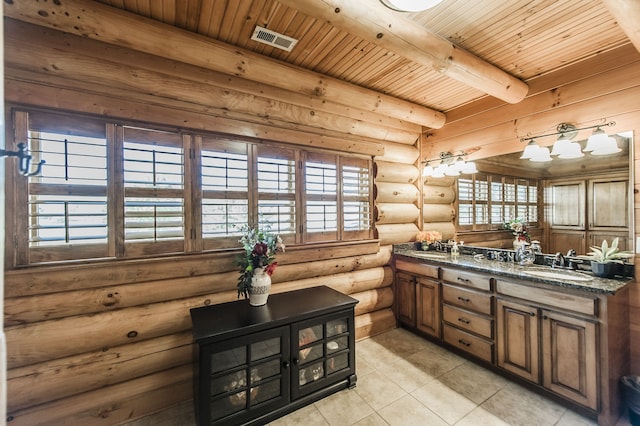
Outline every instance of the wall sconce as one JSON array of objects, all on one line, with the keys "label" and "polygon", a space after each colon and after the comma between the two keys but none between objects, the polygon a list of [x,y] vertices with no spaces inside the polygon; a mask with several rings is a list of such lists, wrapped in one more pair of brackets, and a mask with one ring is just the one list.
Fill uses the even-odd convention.
[{"label": "wall sconce", "polygon": [[[520,139],[521,142],[528,142],[520,158],[529,160],[535,162],[546,162],[552,160],[551,156],[556,156],[561,159],[573,159],[583,157],[585,152],[589,152],[593,155],[606,155],[616,153],[622,151],[617,145],[616,140],[608,136],[601,128],[605,126],[615,126],[615,121],[601,124],[579,128],[569,123],[560,123],[557,127],[557,132],[536,136],[530,136]],[[589,138],[586,147],[582,150],[579,143],[572,141],[580,130],[585,130],[588,129],[595,129]],[[535,139],[545,137],[554,136],[559,135],[551,151],[546,147],[542,147],[537,144]]]},{"label": "wall sconce", "polygon": [[443,0],[380,0],[383,5],[393,10],[403,12],[417,12],[425,10],[433,7],[440,3]]},{"label": "wall sconce", "polygon": [[[477,169],[475,163],[472,161],[465,161],[464,158],[469,154],[462,151],[458,154],[453,154],[449,152],[440,152],[439,158],[422,161],[425,165],[423,172],[423,177],[430,177],[439,178],[447,176],[458,176],[461,174],[470,174],[477,173]],[[440,161],[438,165],[434,167],[431,163]]]},{"label": "wall sconce", "polygon": [[33,176],[39,174],[41,170],[42,166],[46,162],[42,159],[36,166],[35,170],[31,171],[32,164],[32,156],[26,152],[26,143],[18,143],[18,151],[8,151],[0,148],[0,157],[17,157],[19,162],[19,171],[21,175],[26,176]]}]

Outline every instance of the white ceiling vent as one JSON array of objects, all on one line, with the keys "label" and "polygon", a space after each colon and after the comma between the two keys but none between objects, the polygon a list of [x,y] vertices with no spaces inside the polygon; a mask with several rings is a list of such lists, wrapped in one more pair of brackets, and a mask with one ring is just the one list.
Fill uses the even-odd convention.
[{"label": "white ceiling vent", "polygon": [[291,51],[295,45],[298,41],[298,40],[259,26],[256,26],[251,39],[286,51]]}]

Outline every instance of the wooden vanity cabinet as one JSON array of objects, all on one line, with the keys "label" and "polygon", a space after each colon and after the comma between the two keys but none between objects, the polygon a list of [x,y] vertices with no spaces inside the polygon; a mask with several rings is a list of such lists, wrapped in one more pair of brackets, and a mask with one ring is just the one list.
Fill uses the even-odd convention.
[{"label": "wooden vanity cabinet", "polygon": [[[434,337],[435,341],[468,354],[497,369],[530,382],[540,389],[558,396],[598,418],[599,425],[615,425],[621,413],[622,403],[618,382],[622,376],[629,373],[630,365],[629,351],[628,300],[629,287],[623,287],[615,295],[595,293],[522,280],[510,280],[473,271],[396,258],[394,262],[396,273],[396,284],[411,289],[396,292],[398,306],[407,303],[414,308],[415,321],[400,321],[409,328]],[[399,301],[405,294],[409,299]]]}]

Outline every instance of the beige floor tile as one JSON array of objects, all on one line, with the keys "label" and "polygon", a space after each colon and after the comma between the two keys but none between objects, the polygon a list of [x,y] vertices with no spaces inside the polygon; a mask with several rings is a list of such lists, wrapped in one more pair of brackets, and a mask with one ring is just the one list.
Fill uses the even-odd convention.
[{"label": "beige floor tile", "polygon": [[383,346],[399,356],[406,357],[422,350],[431,345],[431,343],[424,339],[402,328],[397,328],[388,332],[372,337],[372,340]]},{"label": "beige floor tile", "polygon": [[597,426],[597,421],[593,419],[587,418],[571,410],[567,410],[556,424],[556,426]]},{"label": "beige floor tile", "polygon": [[477,406],[474,402],[468,399],[440,382],[436,380],[426,385],[411,393],[412,396],[444,420],[449,424],[454,424],[465,416]]},{"label": "beige floor tile", "polygon": [[481,407],[477,407],[465,416],[465,417],[455,424],[455,426],[510,426],[509,424],[503,421],[489,412],[485,410]]},{"label": "beige floor tile", "polygon": [[363,376],[371,372],[375,371],[375,367],[369,362],[367,355],[358,350],[359,345],[356,343],[356,372],[357,376]]},{"label": "beige floor tile", "polygon": [[447,426],[447,423],[410,395],[405,396],[378,411],[378,414],[391,426],[425,425],[432,426]]},{"label": "beige floor tile", "polygon": [[426,372],[418,366],[413,363],[409,360],[403,359],[399,359],[399,360],[385,366],[378,370],[381,373],[392,380],[404,390],[407,392],[412,392],[421,387],[435,380],[435,377]]},{"label": "beige floor tile", "polygon": [[304,407],[270,423],[269,426],[297,426],[301,425],[310,426],[329,426],[329,424],[314,404],[309,406]]},{"label": "beige floor tile", "polygon": [[378,410],[408,393],[390,379],[381,374],[375,372],[358,379],[357,385],[355,390],[374,410]]},{"label": "beige floor tile", "polygon": [[372,414],[354,424],[354,426],[388,426],[388,423],[382,419],[379,414],[375,413]]},{"label": "beige floor tile", "polygon": [[330,425],[344,426],[353,424],[363,419],[375,411],[362,398],[354,389],[347,389],[327,397],[319,401],[314,404],[322,415]]},{"label": "beige floor tile", "polygon": [[419,369],[425,373],[436,378],[452,370],[466,361],[464,359],[456,355],[441,348],[429,348],[423,350],[408,357],[406,359]]},{"label": "beige floor tile", "polygon": [[460,393],[477,404],[481,404],[509,383],[508,380],[496,374],[491,371],[471,362],[467,362],[440,376],[439,380],[450,388]]},{"label": "beige floor tile", "polygon": [[509,383],[480,406],[513,426],[526,426],[533,425],[537,426],[554,425],[566,411],[565,408],[554,402],[522,387],[514,383]]},{"label": "beige floor tile", "polygon": [[397,360],[399,356],[385,345],[371,339],[367,339],[357,344],[356,349],[356,355],[360,360],[364,359],[372,368],[376,369],[380,368]]}]

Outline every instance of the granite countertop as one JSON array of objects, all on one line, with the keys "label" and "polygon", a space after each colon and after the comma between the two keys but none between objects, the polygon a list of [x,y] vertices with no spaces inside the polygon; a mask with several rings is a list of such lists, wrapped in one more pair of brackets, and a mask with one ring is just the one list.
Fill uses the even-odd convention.
[{"label": "granite countertop", "polygon": [[[633,282],[633,278],[623,277],[610,279],[597,277],[591,273],[583,271],[575,271],[564,269],[553,269],[547,266],[540,265],[522,266],[513,262],[505,262],[478,258],[468,254],[463,254],[453,257],[449,253],[433,252],[426,252],[404,247],[394,247],[394,254],[420,260],[432,264],[436,264],[443,267],[452,267],[522,280],[553,285],[559,287],[568,288],[602,294],[614,294],[629,283]],[[531,275],[539,272],[556,275],[552,277]],[[573,276],[580,280],[569,279]]]}]

